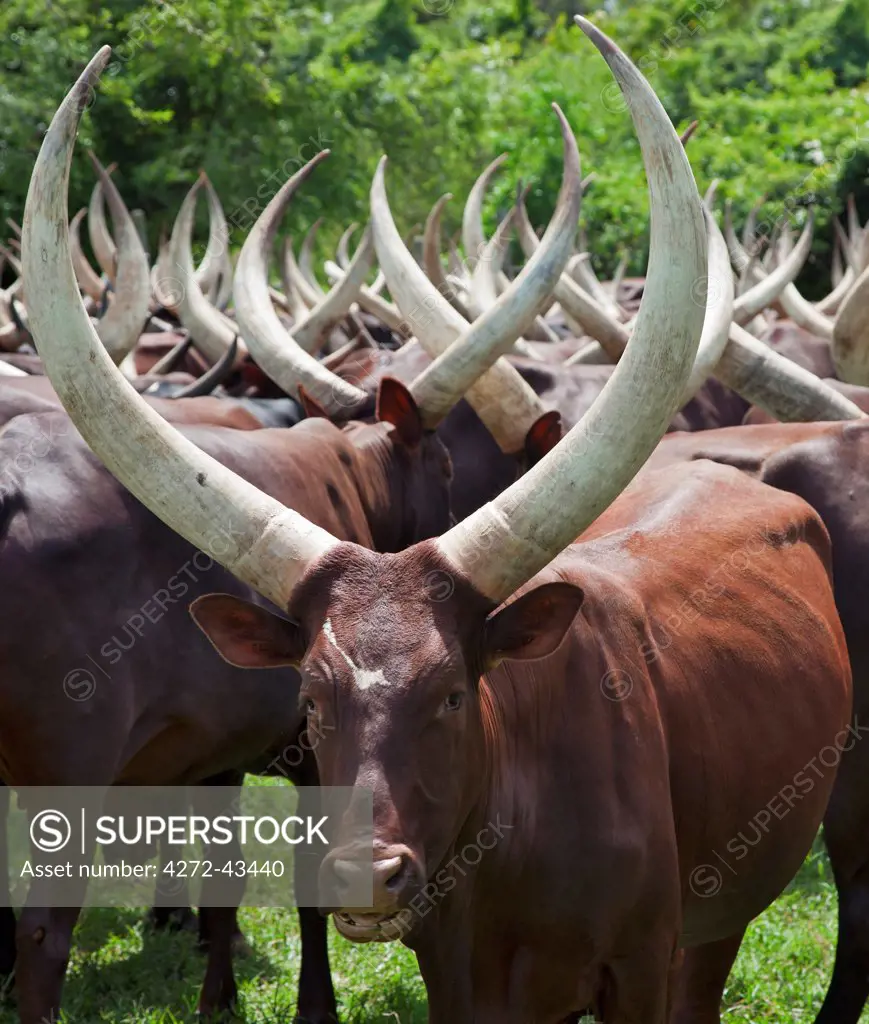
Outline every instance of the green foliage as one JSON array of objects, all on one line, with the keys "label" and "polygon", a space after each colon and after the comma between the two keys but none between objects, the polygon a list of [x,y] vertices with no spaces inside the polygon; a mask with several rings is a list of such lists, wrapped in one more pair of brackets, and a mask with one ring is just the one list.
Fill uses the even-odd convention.
[{"label": "green foliage", "polygon": [[[561,174],[560,136],[551,103],[561,104],[578,137],[585,171],[597,173],[582,212],[594,248],[608,271],[626,247],[633,247],[635,271],[643,267],[647,201],[640,157],[630,121],[604,63],[568,18],[579,10],[589,13],[643,68],[679,129],[697,117],[702,123],[688,150],[701,189],[719,177],[740,221],[761,194],[768,195],[767,218],[789,213],[799,222],[809,204],[819,205],[819,254],[825,250],[829,217],[840,211],[847,191],[856,190],[863,215],[869,215],[865,178],[869,157],[869,0],[652,0],[646,2],[558,0],[266,0],[5,0],[0,7],[0,206],[4,215],[20,216],[32,162],[48,119],[74,76],[98,46],[109,41],[116,50],[81,136],[105,160],[119,162],[118,179],[128,203],[148,211],[152,236],[170,221],[198,169],[205,166],[219,190],[239,241],[274,190],[318,150],[328,146],[334,154],[305,184],[289,218],[296,233],[320,214],[328,221],[323,237],[330,246],[348,221],[365,219],[370,178],[381,153],[389,154],[389,193],[404,230],[423,220],[435,199],[448,190],[463,198],[483,166],[500,151],[511,155],[486,208],[490,224],[508,207],[518,179],[534,182],[528,204],[535,224],[547,221]],[[85,203],[94,178],[80,151],[74,171],[72,203]],[[454,229],[461,219],[458,199],[450,213]]]}]

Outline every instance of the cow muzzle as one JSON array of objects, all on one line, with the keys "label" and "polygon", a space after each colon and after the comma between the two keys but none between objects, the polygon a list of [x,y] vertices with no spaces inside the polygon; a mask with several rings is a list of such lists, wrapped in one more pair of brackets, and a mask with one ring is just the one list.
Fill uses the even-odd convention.
[{"label": "cow muzzle", "polygon": [[[393,845],[375,851],[375,859],[363,866],[357,856],[348,857],[340,848],[329,854],[322,864],[321,883],[337,896],[333,908],[336,926],[341,934],[353,941],[392,941],[402,938],[409,929],[411,914],[404,909],[425,883],[425,875],[419,860],[406,845]],[[359,893],[360,872],[371,870],[372,894],[371,905],[367,907],[355,907],[342,898],[342,893]]]}]

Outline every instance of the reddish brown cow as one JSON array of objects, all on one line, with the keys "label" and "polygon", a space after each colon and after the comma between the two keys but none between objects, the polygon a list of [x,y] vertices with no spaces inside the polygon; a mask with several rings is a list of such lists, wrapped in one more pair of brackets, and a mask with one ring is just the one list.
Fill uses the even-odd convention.
[{"label": "reddish brown cow", "polygon": [[[834,593],[847,640],[855,687],[854,715],[862,736],[869,725],[869,608],[866,601],[869,564],[869,422],[759,425],[706,432],[702,435],[672,435],[664,440],[649,462],[651,468],[708,459],[737,468],[771,486],[793,493],[810,503],[820,515],[832,538]],[[869,825],[869,744],[857,743],[844,759],[823,827],[839,897],[839,927],[835,969],[817,1024],[856,1024],[869,994],[869,848],[866,841]],[[738,942],[720,949],[720,959],[712,980],[699,971],[696,984],[705,989],[718,986],[719,996],[738,948]],[[685,1023],[696,1019],[686,1012]]]},{"label": "reddish brown cow", "polygon": [[[829,581],[829,539],[817,514],[801,501],[723,467],[679,468],[640,480],[607,512],[658,442],[682,395],[697,349],[704,314],[691,293],[707,272],[705,230],[699,197],[681,145],[652,90],[615,46],[580,18],[618,78],[637,128],[652,188],[651,252],[643,302],[628,348],[600,401],[521,481],[446,534],[394,555],[378,555],[337,539],[188,444],[125,386],[80,306],[66,238],[68,173],[80,111],[110,54],[107,47],[92,61],[52,121],[33,173],[23,232],[24,272],[52,287],[35,290],[30,317],[48,373],[87,442],[127,488],[177,531],[289,614],[287,619],[226,594],[202,597],[193,609],[196,620],[230,663],[301,666],[305,714],[335,723],[336,734],[317,754],[324,781],[347,780],[374,790],[374,900],[372,908],[339,907],[339,928],[357,940],[405,936],[418,950],[436,1024],[551,1024],[591,1003],[607,1024],[666,1024],[681,942],[701,947],[731,941],[783,886],[811,843],[835,775],[823,755],[848,739],[851,673]],[[31,980],[29,1008],[39,1005],[33,983],[53,949],[67,941],[73,915],[45,911],[31,890],[18,930],[21,967]],[[440,902],[423,920],[399,916],[448,869],[456,848],[486,827],[505,837],[457,887],[465,898]],[[724,563],[736,570],[714,585],[715,602],[668,647],[655,642],[655,617],[670,614]],[[745,827],[777,797],[799,786],[799,796],[758,846],[733,847]],[[402,284],[390,279],[383,166],[372,186],[372,231],[391,293]],[[691,889],[718,854],[736,862],[713,900]],[[341,879],[356,836],[347,820],[345,849],[332,852],[323,874]],[[824,768],[806,788],[801,777],[820,758]],[[452,585],[432,593],[431,574]],[[233,527],[215,543],[216,523]]]},{"label": "reddish brown cow", "polygon": [[[330,733],[316,753],[322,785],[359,785],[375,791],[375,894],[372,908],[337,913],[338,930],[356,942],[401,938],[415,949],[429,991],[431,1024],[461,1021],[552,1024],[590,1005],[600,1021],[664,1023],[678,944],[705,945],[736,934],[777,895],[800,864],[824,811],[835,773],[829,766],[800,789],[784,821],[775,823],[752,849],[739,840],[759,813],[846,730],[850,708],[849,667],[828,578],[829,541],[817,516],[800,500],[778,497],[734,472],[706,465],[660,474],[627,494],[500,613],[429,542],[387,559],[337,547],[306,580],[289,609],[298,626],[267,618],[229,598],[202,598],[193,609],[198,621],[230,662],[251,668],[301,663],[308,717]],[[667,644],[660,632],[698,588],[718,598]],[[432,603],[423,585],[434,574],[455,581],[449,600]],[[354,857],[352,833],[323,867],[340,876]],[[725,858],[729,872],[712,900],[705,889]],[[724,510],[708,530],[710,492]]]}]

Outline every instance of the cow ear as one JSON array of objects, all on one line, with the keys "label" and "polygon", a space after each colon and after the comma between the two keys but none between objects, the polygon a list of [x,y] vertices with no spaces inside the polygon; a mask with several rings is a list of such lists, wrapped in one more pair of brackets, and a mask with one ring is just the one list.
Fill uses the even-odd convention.
[{"label": "cow ear", "polygon": [[228,594],[209,594],[198,598],[188,607],[191,616],[224,660],[238,668],[272,668],[298,665],[304,656],[306,645],[301,627],[272,613],[263,607]]},{"label": "cow ear", "polygon": [[503,659],[532,660],[542,658],[552,654],[562,642],[584,599],[583,590],[571,584],[558,582],[543,585],[523,595],[501,610],[491,615],[486,621],[484,638],[486,667],[491,669]]},{"label": "cow ear", "polygon": [[411,393],[405,385],[397,379],[385,375],[380,381],[377,397],[376,417],[378,421],[391,423],[396,429],[402,442],[409,447],[414,447],[421,442],[423,434],[423,426],[420,411]]},{"label": "cow ear", "polygon": [[304,387],[303,385],[299,385],[298,390],[300,403],[307,418],[321,418],[330,419],[328,412],[323,408]]},{"label": "cow ear", "polygon": [[552,410],[540,416],[527,432],[525,440],[525,452],[529,468],[541,460],[562,438],[562,424],[560,412]]}]

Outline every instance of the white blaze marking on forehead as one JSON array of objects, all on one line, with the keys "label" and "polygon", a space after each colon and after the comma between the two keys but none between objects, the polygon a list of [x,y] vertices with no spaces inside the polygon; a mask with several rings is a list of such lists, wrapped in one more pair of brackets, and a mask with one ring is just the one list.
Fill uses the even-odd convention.
[{"label": "white blaze marking on forehead", "polygon": [[349,656],[342,649],[338,643],[330,621],[328,618],[323,625],[323,632],[332,646],[336,649],[351,670],[355,684],[361,690],[366,690],[372,686],[386,686],[391,685],[383,673],[382,669],[370,670],[358,667]]}]

